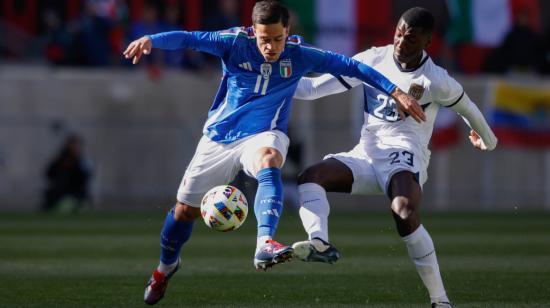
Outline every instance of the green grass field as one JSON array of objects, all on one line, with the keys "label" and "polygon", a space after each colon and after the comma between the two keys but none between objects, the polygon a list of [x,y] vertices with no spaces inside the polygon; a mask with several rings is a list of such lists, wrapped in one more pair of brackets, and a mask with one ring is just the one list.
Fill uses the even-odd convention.
[{"label": "green grass field", "polygon": [[[157,306],[169,307],[429,307],[428,296],[412,264],[406,255],[405,247],[396,233],[389,213],[333,213],[331,217],[331,241],[341,250],[342,258],[336,265],[306,263],[297,261],[277,266],[267,273],[253,270],[252,259],[255,242],[255,219],[251,215],[241,230],[228,233],[219,233],[209,230],[201,221],[197,221],[193,237],[183,251],[184,266],[172,280],[166,296]],[[165,215],[161,211],[148,213],[90,213],[71,216],[59,216],[0,213],[0,307],[143,307],[142,296],[145,282],[158,261],[158,237]],[[449,295],[458,307],[550,307],[550,214],[525,214],[453,213],[424,215],[424,224],[434,239],[444,280]],[[297,213],[286,211],[279,227],[277,239],[286,244],[305,239]]]}]

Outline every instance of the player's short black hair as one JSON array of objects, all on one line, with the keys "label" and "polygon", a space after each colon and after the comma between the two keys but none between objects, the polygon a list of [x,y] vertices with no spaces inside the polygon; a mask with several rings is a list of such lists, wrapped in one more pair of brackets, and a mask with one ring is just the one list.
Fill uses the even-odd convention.
[{"label": "player's short black hair", "polygon": [[434,25],[435,23],[434,18],[430,11],[424,8],[420,7],[414,7],[409,9],[402,14],[400,19],[404,21],[409,27],[418,27],[422,28],[424,33],[432,33],[434,29]]},{"label": "player's short black hair", "polygon": [[270,0],[265,0],[263,1],[259,1],[254,5],[252,13],[252,20],[253,24],[263,24],[261,25],[275,24],[281,22],[284,27],[287,27],[289,23],[289,12],[287,8],[278,1]]}]

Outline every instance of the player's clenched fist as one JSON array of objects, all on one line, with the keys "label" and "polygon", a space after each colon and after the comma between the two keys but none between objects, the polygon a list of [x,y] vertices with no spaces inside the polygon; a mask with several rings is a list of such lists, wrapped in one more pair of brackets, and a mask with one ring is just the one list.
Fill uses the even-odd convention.
[{"label": "player's clenched fist", "polygon": [[146,36],[138,39],[131,42],[127,48],[123,53],[123,54],[127,60],[133,57],[132,63],[137,64],[140,60],[140,59],[143,54],[148,55],[151,51],[152,47],[152,43],[150,37]]},{"label": "player's clenched fist", "polygon": [[396,87],[392,95],[396,101],[397,105],[397,109],[399,113],[401,118],[404,120],[405,116],[404,112],[408,114],[419,123],[426,120],[425,115],[421,107],[418,103],[417,100],[408,94],[402,91]]}]

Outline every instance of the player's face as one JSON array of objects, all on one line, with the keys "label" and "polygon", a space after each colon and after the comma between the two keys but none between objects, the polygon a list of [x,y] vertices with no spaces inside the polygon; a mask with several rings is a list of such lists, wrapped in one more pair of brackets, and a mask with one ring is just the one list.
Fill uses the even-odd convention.
[{"label": "player's face", "polygon": [[253,28],[257,39],[257,45],[259,50],[264,58],[266,62],[273,62],[278,60],[281,54],[284,50],[286,41],[288,34],[288,27],[284,27],[280,22],[276,24],[254,24]]},{"label": "player's face", "polygon": [[410,27],[401,19],[396,27],[396,31],[394,37],[394,56],[400,63],[409,64],[413,64],[413,62],[421,60],[423,50],[429,45],[431,38],[431,34],[424,32],[422,28],[416,27]]}]

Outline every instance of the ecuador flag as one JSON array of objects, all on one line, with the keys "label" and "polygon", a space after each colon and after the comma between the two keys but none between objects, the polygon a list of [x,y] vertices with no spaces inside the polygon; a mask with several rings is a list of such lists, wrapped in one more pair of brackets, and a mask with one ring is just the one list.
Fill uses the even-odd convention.
[{"label": "ecuador flag", "polygon": [[493,99],[492,122],[495,133],[499,139],[499,143],[503,145],[541,147],[550,147],[550,87],[546,84],[532,84],[516,83],[497,81],[493,87],[492,93]]}]

